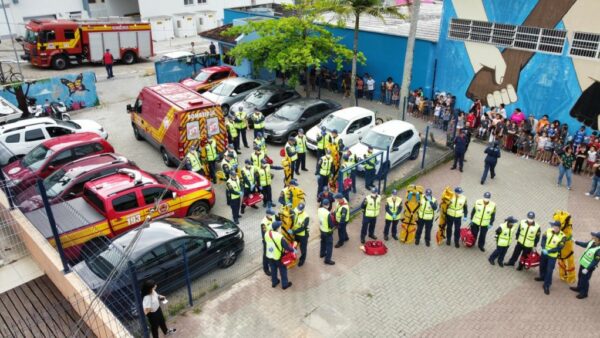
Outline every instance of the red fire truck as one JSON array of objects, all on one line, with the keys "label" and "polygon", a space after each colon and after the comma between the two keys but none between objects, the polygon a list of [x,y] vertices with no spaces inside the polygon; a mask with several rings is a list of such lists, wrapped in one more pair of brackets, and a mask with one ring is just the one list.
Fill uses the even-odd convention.
[{"label": "red fire truck", "polygon": [[80,64],[85,60],[92,62],[101,62],[105,50],[109,49],[114,59],[119,60],[126,64],[132,64],[139,58],[146,58],[153,55],[153,49],[150,24],[145,22],[109,22],[87,21],[53,20],[32,20],[26,26],[26,35],[22,39],[24,54],[20,58],[30,61],[33,65],[41,67],[52,67],[59,70],[65,69],[73,62]]}]

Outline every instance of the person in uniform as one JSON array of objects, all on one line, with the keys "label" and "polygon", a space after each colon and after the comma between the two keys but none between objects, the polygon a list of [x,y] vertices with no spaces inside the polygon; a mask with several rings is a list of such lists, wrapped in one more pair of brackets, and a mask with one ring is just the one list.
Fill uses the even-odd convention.
[{"label": "person in uniform", "polygon": [[389,232],[391,228],[392,237],[396,240],[398,240],[398,224],[401,218],[402,206],[402,198],[398,197],[398,190],[394,189],[391,196],[386,199],[385,210],[385,217],[384,238],[386,241],[389,240]]},{"label": "person in uniform", "polygon": [[266,144],[266,141],[264,137],[264,133],[260,132],[258,132],[253,140],[254,148],[258,147],[266,158],[267,155]]},{"label": "person in uniform", "polygon": [[195,146],[190,146],[189,151],[187,152],[185,157],[186,161],[185,165],[186,169],[192,171],[198,174],[201,170],[202,166]]},{"label": "person in uniform", "polygon": [[539,276],[534,279],[537,281],[542,281],[545,295],[550,295],[550,287],[552,283],[552,277],[558,256],[563,247],[566,242],[566,236],[561,230],[561,223],[558,221],[549,222],[551,227],[541,237],[542,253],[539,268]]},{"label": "person in uniform", "polygon": [[[375,156],[364,163],[363,165],[365,173],[364,172],[365,178],[365,187],[368,191],[373,187],[373,183],[375,178],[375,169],[378,162]],[[373,151],[373,147],[369,146],[366,154],[364,155],[363,160],[365,160],[370,157],[374,155]]]},{"label": "person in uniform", "polygon": [[332,165],[333,160],[330,154],[330,150],[328,148],[323,156],[319,159],[317,166],[318,170],[316,174],[318,175],[318,186],[317,195],[323,191],[323,188],[329,185],[329,178],[332,173]]},{"label": "person in uniform", "polygon": [[288,157],[290,161],[291,174],[291,178],[295,177],[294,176],[294,173],[296,169],[296,165],[298,157],[298,155],[296,152],[296,141],[295,137],[291,136],[290,136],[284,148],[286,157]]},{"label": "person in uniform", "polygon": [[298,183],[296,179],[292,179],[289,184],[284,187],[281,192],[279,197],[278,202],[283,205],[292,205],[293,201],[293,191],[292,186],[298,186]]},{"label": "person in uniform", "polygon": [[454,140],[454,163],[450,170],[455,170],[457,167],[457,163],[460,172],[463,172],[463,164],[467,146],[467,139],[462,129],[458,129],[458,134]]},{"label": "person in uniform", "polygon": [[329,201],[324,200],[321,206],[317,211],[317,215],[319,220],[320,226],[320,233],[321,237],[320,248],[320,257],[324,259],[324,263],[329,265],[333,265],[336,263],[332,261],[333,241],[333,229],[331,215],[329,209]]},{"label": "person in uniform", "polygon": [[454,191],[454,195],[450,201],[446,213],[446,244],[450,247],[454,227],[454,239],[455,247],[459,249],[460,232],[461,224],[461,219],[465,221],[467,220],[466,216],[468,212],[467,201],[466,196],[463,195],[463,191],[461,187],[456,187]]},{"label": "person in uniform", "polygon": [[261,166],[257,171],[259,182],[259,189],[263,196],[263,207],[271,208],[277,205],[272,202],[272,187],[271,189],[272,180],[271,167],[264,158],[261,162]]},{"label": "person in uniform", "polygon": [[[244,194],[244,196],[249,196],[254,193],[257,188],[256,182],[257,180],[257,174],[254,166],[252,166],[252,162],[247,159],[245,162],[245,166],[242,170],[242,183]],[[246,205],[242,202],[241,209],[241,213],[244,214]],[[255,205],[250,206],[254,209],[259,208]]]},{"label": "person in uniform", "polygon": [[254,153],[251,156],[251,160],[252,164],[255,168],[257,170],[261,167],[262,163],[262,160],[265,159],[265,156],[259,147],[255,147],[254,149]]},{"label": "person in uniform", "polygon": [[575,298],[582,299],[588,298],[589,284],[592,274],[600,261],[600,232],[591,232],[592,239],[588,242],[576,241],[575,244],[586,249],[581,256],[579,262],[578,283],[576,287],[570,287],[570,289],[579,293]]},{"label": "person in uniform", "polygon": [[235,126],[245,148],[249,148],[247,140],[246,132],[247,128],[247,114],[244,110],[243,106],[239,106],[238,112],[235,113]]},{"label": "person in uniform", "polygon": [[296,151],[298,156],[298,160],[297,160],[295,169],[295,173],[299,175],[300,168],[303,171],[307,171],[306,166],[307,139],[302,128],[298,129],[298,134],[295,139],[296,145]]},{"label": "person in uniform", "polygon": [[356,194],[356,167],[353,166],[357,163],[358,163],[358,158],[355,153],[354,155],[347,147],[344,147],[344,156],[347,156],[347,161],[345,158],[343,162],[347,163],[347,167],[354,168],[350,170],[350,176],[352,180],[352,192]]},{"label": "person in uniform", "polygon": [[[343,159],[342,163],[340,167],[339,172],[338,174],[342,174],[341,180],[342,184],[340,188],[337,190],[341,190],[344,197],[348,200],[350,199],[349,195],[352,188],[351,175],[351,171],[353,170],[345,170],[351,167],[349,166],[348,162],[348,158],[349,158],[347,154],[344,154],[342,159]],[[350,184],[345,183],[350,181]]]},{"label": "person in uniform", "polygon": [[266,275],[270,276],[271,272],[269,268],[269,262],[266,255],[266,246],[265,235],[268,230],[272,230],[271,226],[275,219],[276,212],[270,208],[266,210],[266,215],[263,219],[261,223],[261,236],[263,247],[263,270]]},{"label": "person in uniform", "polygon": [[433,225],[433,221],[435,213],[438,207],[436,199],[432,195],[431,189],[426,189],[424,196],[421,196],[419,207],[417,214],[417,227],[415,239],[415,245],[419,245],[421,237],[423,230],[425,230],[425,236],[424,234],[425,242],[426,246],[430,247],[431,237],[431,232]]},{"label": "person in uniform", "polygon": [[529,255],[531,252],[537,245],[539,241],[541,233],[540,225],[535,220],[535,213],[531,210],[527,215],[527,219],[520,222],[516,235],[517,239],[517,244],[509,261],[504,265],[510,266],[514,266],[518,259],[519,262],[517,270],[522,270],[523,266],[520,262],[519,257]]},{"label": "person in uniform", "polygon": [[325,149],[327,149],[328,145],[328,140],[329,136],[324,125],[323,127],[322,125],[320,133],[317,136],[317,155],[316,153],[317,158],[320,158],[325,155]]},{"label": "person in uniform", "polygon": [[301,255],[299,259],[298,266],[303,266],[306,259],[307,253],[307,248],[309,236],[309,223],[310,219],[306,212],[304,203],[300,203],[294,211],[293,226],[288,230],[288,234],[292,235],[294,236],[294,240],[298,242],[300,247]]},{"label": "person in uniform", "polygon": [[241,216],[239,215],[242,195],[240,181],[235,170],[231,170],[229,173],[229,177],[226,183],[226,193],[227,203],[231,208],[232,212],[232,216],[234,223],[239,224],[239,219]]},{"label": "person in uniform", "polygon": [[324,200],[328,200],[329,202],[329,208],[331,212],[331,210],[335,199],[333,193],[331,193],[329,187],[327,186],[325,187],[324,187],[322,192],[318,194],[317,201],[318,203],[322,205]]},{"label": "person in uniform", "polygon": [[236,152],[235,146],[232,144],[228,144],[227,146],[226,153],[230,155],[231,159],[235,162],[232,162],[236,165],[238,165],[238,152]]},{"label": "person in uniform", "polygon": [[225,180],[228,180],[230,171],[234,170],[234,168],[236,165],[230,153],[229,152],[225,152],[223,160],[221,162],[221,168],[225,176]]},{"label": "person in uniform", "polygon": [[333,129],[331,132],[329,139],[329,143],[335,145],[338,150],[338,152],[342,152],[344,147],[343,146],[343,140],[339,137],[337,129]]},{"label": "person in uniform", "polygon": [[265,118],[261,111],[257,110],[256,108],[252,114],[251,114],[250,118],[253,123],[254,137],[255,140],[260,132],[261,135],[264,132]]},{"label": "person in uniform", "polygon": [[488,229],[492,227],[495,219],[496,209],[496,204],[490,200],[491,196],[491,193],[485,192],[482,199],[477,200],[471,212],[471,223],[470,228],[473,235],[478,244],[478,247],[482,252],[485,251],[485,242]]},{"label": "person in uniform", "polygon": [[286,289],[292,286],[292,282],[287,279],[287,267],[281,262],[281,258],[285,252],[289,252],[294,251],[284,239],[282,234],[278,231],[283,223],[280,221],[274,221],[271,225],[271,230],[267,230],[264,237],[266,249],[266,255],[269,262],[269,266],[271,274],[272,284],[273,288],[277,287],[280,282],[278,278],[278,270],[281,278],[282,289]]},{"label": "person in uniform", "polygon": [[514,237],[516,231],[516,227],[514,225],[519,221],[510,215],[509,217],[505,219],[505,222],[501,224],[499,228],[496,229],[496,243],[497,247],[490,256],[488,260],[491,265],[495,265],[495,261],[497,260],[499,266],[502,267],[504,266],[504,259],[510,245]]},{"label": "person in uniform", "polygon": [[491,173],[490,179],[494,179],[495,175],[495,169],[498,160],[501,156],[501,150],[499,149],[499,145],[498,141],[494,141],[491,145],[487,147],[484,151],[486,155],[484,162],[484,169],[480,184],[481,183],[483,185],[487,179],[488,171]]},{"label": "person in uniform", "polygon": [[217,143],[214,137],[215,136],[211,136],[205,146],[206,159],[208,164],[210,178],[213,183],[216,183],[216,163],[218,156],[218,152]]},{"label": "person in uniform", "polygon": [[338,241],[335,246],[335,248],[341,247],[345,242],[349,240],[347,232],[347,225],[350,219],[350,208],[348,202],[342,194],[338,193],[334,196],[337,201],[337,204],[334,212],[338,230]]},{"label": "person in uniform", "polygon": [[368,232],[370,238],[377,239],[375,235],[375,231],[376,221],[380,211],[380,207],[381,197],[378,193],[378,189],[374,186],[371,190],[371,194],[366,196],[362,203],[361,207],[363,210],[363,217],[361,231],[361,243],[364,244],[365,242],[365,238]]},{"label": "person in uniform", "polygon": [[228,138],[229,144],[233,144],[235,151],[239,154],[241,154],[240,149],[240,144],[239,135],[234,118],[233,116],[227,115],[226,118],[226,127],[228,134]]}]

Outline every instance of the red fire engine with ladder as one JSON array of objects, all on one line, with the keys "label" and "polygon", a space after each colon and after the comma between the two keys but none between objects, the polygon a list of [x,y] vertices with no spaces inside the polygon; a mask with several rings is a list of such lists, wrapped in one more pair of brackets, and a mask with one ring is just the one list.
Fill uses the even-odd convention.
[{"label": "red fire engine with ladder", "polygon": [[129,65],[136,62],[138,58],[145,58],[153,56],[153,48],[150,24],[146,22],[116,21],[111,20],[107,22],[93,21],[47,20],[33,20],[26,24],[26,35],[22,39],[24,54],[20,57],[36,66],[43,67],[50,67],[60,70],[67,68],[73,62],[80,64],[85,60],[92,62],[101,62],[105,50],[109,49],[114,59]]}]

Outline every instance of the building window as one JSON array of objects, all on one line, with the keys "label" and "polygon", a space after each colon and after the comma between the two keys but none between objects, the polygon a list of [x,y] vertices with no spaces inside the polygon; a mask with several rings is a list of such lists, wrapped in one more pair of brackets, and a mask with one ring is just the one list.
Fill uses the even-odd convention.
[{"label": "building window", "polygon": [[198,0],[197,3],[200,4],[204,4],[208,1],[206,0]]},{"label": "building window", "polygon": [[184,5],[192,5],[194,4],[194,0],[184,0]]},{"label": "building window", "polygon": [[458,19],[454,18],[451,22],[448,32],[448,38],[452,40],[467,41],[490,44],[500,47],[540,52],[560,55],[563,51],[567,32],[563,30],[513,25],[489,22]]},{"label": "building window", "polygon": [[572,43],[570,47],[569,55],[579,57],[589,58],[596,59],[600,59],[600,34],[594,33],[579,32],[575,32]]}]

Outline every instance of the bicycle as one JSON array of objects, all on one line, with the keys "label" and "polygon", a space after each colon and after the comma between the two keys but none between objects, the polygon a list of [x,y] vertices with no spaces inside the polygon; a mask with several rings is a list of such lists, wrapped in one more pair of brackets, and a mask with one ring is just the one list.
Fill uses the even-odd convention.
[{"label": "bicycle", "polygon": [[3,67],[4,63],[0,63],[0,84],[4,84],[19,83],[24,81],[24,77],[22,73],[16,72],[14,72],[12,66],[8,66],[8,71],[4,71]]}]

